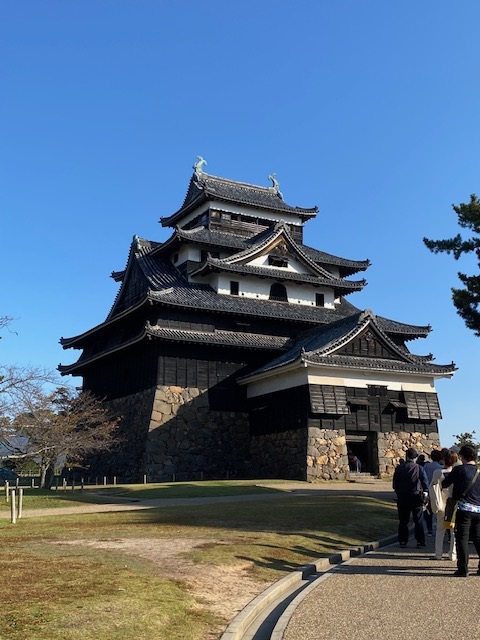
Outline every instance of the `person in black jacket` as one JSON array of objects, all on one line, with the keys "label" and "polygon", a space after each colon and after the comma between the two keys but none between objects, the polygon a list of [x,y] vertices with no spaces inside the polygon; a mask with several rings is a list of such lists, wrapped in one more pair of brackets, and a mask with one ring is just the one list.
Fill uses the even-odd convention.
[{"label": "person in black jacket", "polygon": [[428,482],[424,469],[415,462],[418,457],[417,449],[409,448],[406,452],[406,462],[396,467],[393,478],[393,488],[397,495],[397,508],[399,520],[398,531],[398,540],[401,547],[405,547],[408,541],[409,532],[408,525],[412,513],[414,524],[414,535],[419,549],[425,547],[425,534],[423,516],[425,500],[428,495]]},{"label": "person in black jacket", "polygon": [[480,575],[480,474],[474,483],[463,497],[463,494],[474,478],[477,471],[477,450],[469,445],[463,445],[458,454],[462,464],[458,466],[454,466],[448,475],[442,482],[442,488],[446,488],[453,484],[452,498],[459,500],[455,523],[455,537],[457,549],[457,569],[453,575],[459,577],[468,577],[469,549],[468,543],[471,538],[479,558],[479,565],[476,575]]}]

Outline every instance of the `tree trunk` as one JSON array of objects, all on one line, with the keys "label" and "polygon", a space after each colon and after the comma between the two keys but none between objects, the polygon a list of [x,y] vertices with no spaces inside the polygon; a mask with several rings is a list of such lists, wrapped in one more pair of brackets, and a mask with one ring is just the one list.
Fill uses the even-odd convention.
[{"label": "tree trunk", "polygon": [[43,489],[45,488],[46,475],[47,473],[48,465],[43,463],[40,466],[40,488]]}]

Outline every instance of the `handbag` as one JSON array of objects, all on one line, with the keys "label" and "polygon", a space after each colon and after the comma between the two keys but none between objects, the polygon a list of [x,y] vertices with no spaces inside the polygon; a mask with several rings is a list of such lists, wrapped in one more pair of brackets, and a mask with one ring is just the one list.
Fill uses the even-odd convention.
[{"label": "handbag", "polygon": [[457,508],[458,508],[459,499],[455,499],[449,496],[446,500],[444,518],[444,528],[449,529],[454,528],[455,524]]},{"label": "handbag", "polygon": [[455,524],[457,510],[459,501],[468,493],[475,483],[479,475],[480,471],[478,468],[471,481],[462,494],[460,498],[456,498],[448,497],[446,500],[444,518],[443,524],[445,529],[450,529],[454,528]]}]

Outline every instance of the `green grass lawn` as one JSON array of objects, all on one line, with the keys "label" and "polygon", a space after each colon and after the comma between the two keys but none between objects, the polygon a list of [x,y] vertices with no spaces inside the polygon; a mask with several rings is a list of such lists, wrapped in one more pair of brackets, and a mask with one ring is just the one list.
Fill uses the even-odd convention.
[{"label": "green grass lawn", "polygon": [[[66,516],[48,516],[21,519],[14,526],[5,518],[0,518],[0,561],[2,580],[0,584],[0,637],[4,640],[39,640],[47,637],[52,640],[201,640],[208,637],[209,629],[225,627],[229,620],[221,620],[194,598],[185,583],[163,576],[160,568],[146,559],[139,560],[116,551],[104,551],[76,542],[92,540],[113,541],[123,539],[152,540],[192,538],[210,541],[185,554],[199,566],[251,563],[251,576],[259,581],[259,591],[288,572],[315,559],[392,533],[396,528],[396,511],[394,502],[361,495],[343,495],[339,492],[334,495],[283,496],[256,502],[238,502],[180,507],[165,507],[148,510]],[[129,497],[144,492],[158,491],[158,498],[170,493],[171,487],[140,487],[136,490],[114,487]],[[195,493],[201,490],[193,482],[174,490]],[[224,492],[229,490],[225,482],[208,490]],[[50,500],[50,495],[43,496],[37,492],[35,509],[43,499]],[[230,483],[230,490],[235,493],[242,484]]]},{"label": "green grass lawn", "polygon": [[[261,485],[255,480],[244,480],[240,481],[209,481],[141,484],[119,485],[85,485],[82,491],[79,485],[73,490],[69,486],[67,490],[59,489],[44,490],[39,488],[23,487],[23,500],[24,508],[37,509],[62,507],[74,505],[80,503],[94,504],[111,503],[123,503],[127,500],[168,499],[225,496],[267,493],[274,493],[282,490],[282,481],[274,480],[262,481]],[[5,514],[10,511],[10,505],[0,498],[0,515]]]}]

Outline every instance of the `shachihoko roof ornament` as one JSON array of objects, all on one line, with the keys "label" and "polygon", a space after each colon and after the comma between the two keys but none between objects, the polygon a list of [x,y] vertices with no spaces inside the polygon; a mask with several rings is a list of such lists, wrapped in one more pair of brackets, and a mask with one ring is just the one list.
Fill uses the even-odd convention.
[{"label": "shachihoko roof ornament", "polygon": [[272,191],[274,191],[276,195],[278,195],[279,198],[283,200],[283,195],[280,191],[279,188],[279,183],[277,179],[276,178],[277,173],[273,173],[268,176],[268,177],[272,182],[272,187],[270,187]]},{"label": "shachihoko roof ornament", "polygon": [[201,156],[197,156],[197,160],[194,164],[192,168],[194,169],[196,176],[199,180],[202,177],[203,173],[203,168],[202,170],[203,165],[207,165],[207,161]]}]

